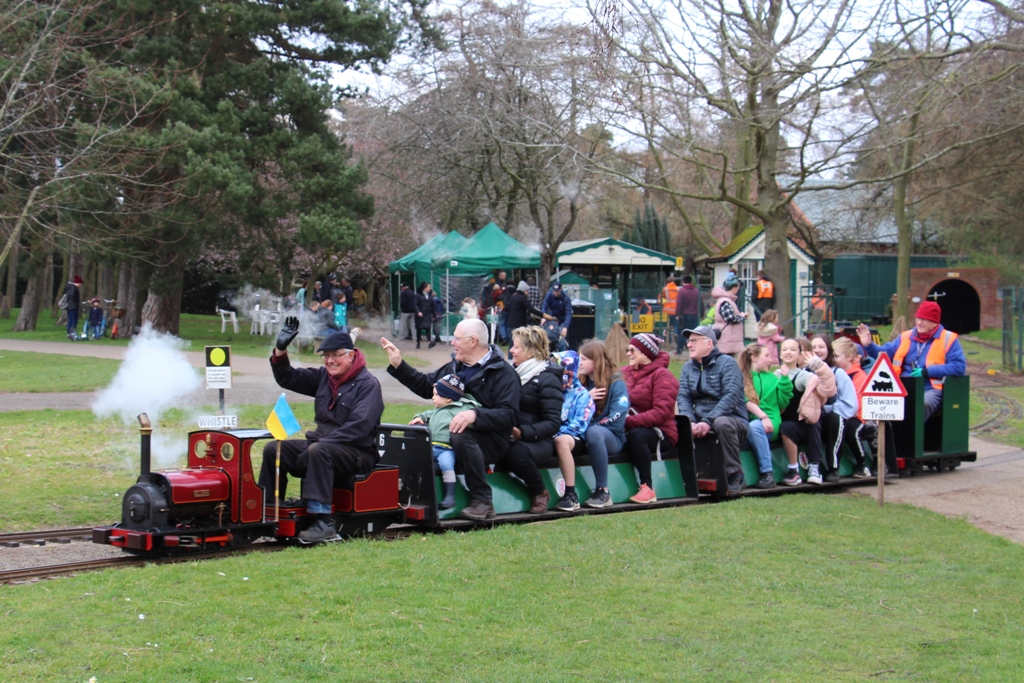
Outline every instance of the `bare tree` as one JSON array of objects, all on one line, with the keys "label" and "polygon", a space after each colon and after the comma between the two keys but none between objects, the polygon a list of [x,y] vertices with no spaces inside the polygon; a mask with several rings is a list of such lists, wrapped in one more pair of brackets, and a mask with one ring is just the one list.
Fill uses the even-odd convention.
[{"label": "bare tree", "polygon": [[397,119],[402,133],[389,145],[394,155],[408,161],[403,177],[418,186],[425,201],[433,201],[434,214],[445,227],[468,227],[467,233],[492,219],[510,231],[532,233],[542,252],[541,285],[547,285],[559,245],[572,233],[596,179],[592,159],[609,150],[608,139],[591,106],[604,74],[595,62],[593,36],[588,29],[544,16],[522,1],[503,8],[487,3],[470,3],[438,19],[453,46],[427,67],[418,64],[398,74],[403,90],[381,103]]}]

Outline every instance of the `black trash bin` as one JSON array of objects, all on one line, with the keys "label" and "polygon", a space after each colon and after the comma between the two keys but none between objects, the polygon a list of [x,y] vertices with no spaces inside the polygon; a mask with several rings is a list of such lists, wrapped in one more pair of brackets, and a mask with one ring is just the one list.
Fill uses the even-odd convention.
[{"label": "black trash bin", "polygon": [[595,317],[596,305],[588,301],[576,299],[572,300],[572,317],[567,336],[568,345],[572,349],[578,349],[583,341],[593,338],[595,333]]}]

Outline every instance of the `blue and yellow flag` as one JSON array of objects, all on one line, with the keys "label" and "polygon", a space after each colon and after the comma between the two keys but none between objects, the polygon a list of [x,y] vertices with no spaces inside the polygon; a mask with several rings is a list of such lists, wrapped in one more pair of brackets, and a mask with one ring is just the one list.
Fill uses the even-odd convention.
[{"label": "blue and yellow flag", "polygon": [[276,403],[271,413],[266,422],[266,426],[276,440],[285,440],[293,434],[301,430],[301,426],[289,406],[286,400],[286,395],[282,393]]}]

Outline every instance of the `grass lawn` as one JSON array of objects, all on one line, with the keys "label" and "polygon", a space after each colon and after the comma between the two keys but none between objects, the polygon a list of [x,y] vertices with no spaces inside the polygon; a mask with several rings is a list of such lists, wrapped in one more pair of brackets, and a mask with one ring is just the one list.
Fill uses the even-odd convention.
[{"label": "grass lawn", "polygon": [[0,385],[3,392],[70,392],[91,391],[109,384],[121,363],[115,360],[26,352],[0,351],[0,364],[3,368],[3,379]]},{"label": "grass lawn", "polygon": [[[192,351],[201,351],[207,345],[231,345],[233,355],[267,357],[271,351],[277,335],[249,335],[247,322],[240,321],[240,334],[235,334],[229,325],[225,334],[220,332],[220,316],[181,314],[179,337],[190,342]],[[47,313],[41,316],[35,331],[13,332],[19,309],[12,309],[10,320],[0,320],[0,338],[30,341],[44,341],[68,343],[63,329],[55,326]],[[364,336],[357,344],[367,358],[368,366],[382,369],[387,363],[387,354],[380,348],[379,337]],[[103,345],[127,346],[129,340],[105,338],[85,343]],[[414,356],[404,356],[413,366],[424,366],[427,362]],[[314,360],[318,357],[311,349],[297,356],[302,360]],[[297,348],[292,348],[290,353],[294,358],[297,354]]]},{"label": "grass lawn", "polygon": [[[106,524],[120,518],[121,495],[136,481],[139,468],[139,433],[136,426],[127,426],[115,419],[97,420],[89,411],[38,411],[0,412],[0,532]],[[184,462],[187,432],[197,429],[194,415],[170,410],[154,432],[154,468],[174,467]],[[262,427],[269,413],[269,406],[244,406],[237,413],[242,427]],[[383,418],[385,422],[407,423],[424,406],[413,404],[388,405]],[[303,428],[313,427],[313,405],[306,403],[292,406]],[[254,469],[258,472],[261,450],[254,459]],[[170,454],[160,461],[161,453]]]},{"label": "grass lawn", "polygon": [[752,681],[1021,681],[1024,659],[1019,644],[1024,633],[1024,548],[928,511],[894,504],[881,509],[866,496],[797,495],[716,505],[591,517],[465,533],[419,536],[393,543],[360,541],[210,561],[97,573],[31,585],[1,587],[0,681],[198,681]]}]

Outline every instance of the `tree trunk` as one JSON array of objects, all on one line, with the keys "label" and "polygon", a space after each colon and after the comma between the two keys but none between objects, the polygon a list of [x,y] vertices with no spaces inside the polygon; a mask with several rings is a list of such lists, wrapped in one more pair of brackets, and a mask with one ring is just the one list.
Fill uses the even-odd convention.
[{"label": "tree trunk", "polygon": [[47,249],[45,257],[43,287],[44,287],[41,299],[49,305],[52,319],[63,315],[62,311],[57,307],[64,288],[62,282],[58,292],[55,296],[55,290],[59,289],[55,286],[56,271],[54,260],[54,254],[52,249]]},{"label": "tree trunk", "polygon": [[20,313],[14,327],[14,331],[30,331],[35,330],[42,296],[42,286],[45,275],[43,267],[39,267],[36,272],[29,277],[26,291],[23,297]]},{"label": "tree trunk", "polygon": [[913,221],[907,210],[907,189],[911,179],[909,170],[913,163],[915,147],[914,143],[920,114],[916,112],[911,116],[910,127],[904,147],[901,163],[901,173],[894,184],[894,207],[898,233],[897,288],[897,298],[893,313],[893,322],[902,317],[907,322],[909,297],[910,265],[913,236]]},{"label": "tree trunk", "polygon": [[140,324],[140,312],[142,301],[142,292],[145,287],[147,278],[146,265],[140,262],[131,263],[126,294],[124,301],[125,313],[121,324],[122,336],[129,337],[135,335]]},{"label": "tree trunk", "polygon": [[171,263],[160,268],[152,277],[147,298],[142,310],[142,317],[143,323],[150,323],[157,331],[174,335],[178,335],[179,331],[184,272],[183,267],[184,260],[177,255]]},{"label": "tree trunk", "polygon": [[116,300],[121,307],[125,306],[129,296],[129,290],[132,273],[132,265],[127,261],[121,261],[118,270],[118,278],[116,294]]},{"label": "tree trunk", "polygon": [[107,259],[103,259],[100,264],[99,269],[99,278],[98,295],[101,299],[106,300],[113,298],[114,290],[114,275],[113,264]]},{"label": "tree trunk", "polygon": [[[8,260],[6,295],[7,305],[11,308],[18,308],[17,294],[18,271],[20,252],[20,243],[16,240],[12,245]],[[2,317],[9,320],[10,314],[9,309]]]}]

